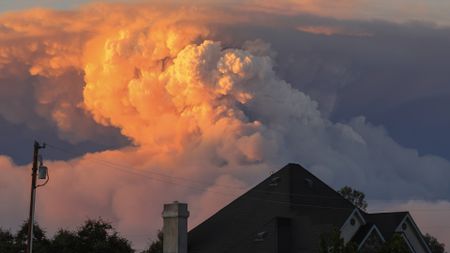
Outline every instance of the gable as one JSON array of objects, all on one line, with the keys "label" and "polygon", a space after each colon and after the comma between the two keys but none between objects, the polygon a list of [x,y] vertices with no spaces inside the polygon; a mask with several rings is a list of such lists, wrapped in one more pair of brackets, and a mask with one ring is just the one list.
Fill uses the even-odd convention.
[{"label": "gable", "polygon": [[412,248],[413,248],[414,252],[421,253],[429,253],[430,251],[426,243],[423,238],[422,234],[412,218],[409,214],[407,215],[406,215],[404,219],[400,222],[395,231],[398,233],[401,233],[405,240],[408,245]]},{"label": "gable", "polygon": [[363,214],[365,218],[368,223],[375,224],[381,233],[383,237],[387,240],[391,238],[395,232],[398,226],[407,215],[409,213],[405,212],[384,212],[382,213]]},{"label": "gable", "polygon": [[384,213],[364,214],[365,219],[369,223],[375,224],[379,230],[384,239],[388,240],[392,238],[394,234],[400,234],[412,252],[423,253],[430,253],[428,247],[423,239],[421,232],[408,212],[393,212],[389,213]]},{"label": "gable", "polygon": [[362,226],[366,224],[366,222],[364,218],[361,214],[357,207],[353,211],[342,226],[340,230],[342,239],[343,239],[345,243],[349,242],[359,230]]},{"label": "gable", "polygon": [[378,253],[382,247],[385,241],[378,229],[375,225],[372,225],[371,229],[369,231],[358,246],[358,251],[362,253]]}]

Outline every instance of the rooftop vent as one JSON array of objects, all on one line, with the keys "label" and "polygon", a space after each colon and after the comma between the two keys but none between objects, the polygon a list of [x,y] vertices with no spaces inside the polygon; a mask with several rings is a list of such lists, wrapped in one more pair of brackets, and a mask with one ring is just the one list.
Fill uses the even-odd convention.
[{"label": "rooftop vent", "polygon": [[267,236],[268,233],[266,231],[262,231],[262,232],[257,233],[254,240],[256,242],[260,242],[264,241]]},{"label": "rooftop vent", "polygon": [[313,180],[309,178],[305,178],[304,180],[306,184],[309,188],[313,188]]},{"label": "rooftop vent", "polygon": [[279,177],[273,177],[270,179],[269,186],[274,187],[278,186],[281,180],[281,178]]}]

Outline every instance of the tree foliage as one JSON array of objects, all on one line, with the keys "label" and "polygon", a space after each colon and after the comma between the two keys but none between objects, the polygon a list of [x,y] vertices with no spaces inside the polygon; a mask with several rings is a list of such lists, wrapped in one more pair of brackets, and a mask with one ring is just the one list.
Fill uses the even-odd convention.
[{"label": "tree foliage", "polygon": [[144,250],[142,253],[162,253],[163,251],[163,233],[162,231],[158,231],[157,238],[157,240],[154,240],[151,244],[148,249]]},{"label": "tree foliage", "polygon": [[367,209],[368,205],[365,199],[365,194],[348,186],[345,186],[339,190],[338,193],[346,199],[350,201],[352,203],[357,207],[365,211]]},{"label": "tree foliage", "polygon": [[[50,242],[47,238],[45,232],[36,222],[33,227],[33,241],[32,245],[34,253],[47,253],[50,243]],[[28,221],[24,221],[19,230],[16,234],[14,240],[14,253],[21,253],[26,251],[27,242],[28,234]]]},{"label": "tree foliage", "polygon": [[400,234],[394,234],[389,240],[385,242],[380,251],[380,253],[411,253],[411,252],[408,246]]},{"label": "tree foliage", "polygon": [[120,237],[111,224],[101,219],[96,220],[88,219],[76,232],[72,232],[64,230],[60,230],[53,239],[52,244],[52,251],[55,252],[73,253],[77,252],[90,253],[133,253],[134,251],[131,247],[130,243],[127,239]]},{"label": "tree foliage", "polygon": [[15,252],[14,251],[15,247],[14,238],[13,234],[10,231],[6,230],[0,229],[0,252],[9,253]]},{"label": "tree foliage", "polygon": [[427,233],[428,234],[424,235],[424,239],[432,253],[445,253],[445,245],[444,243],[440,243],[436,238],[431,235]]},{"label": "tree foliage", "polygon": [[[111,224],[100,219],[94,220],[89,219],[85,222],[83,226],[76,231],[60,230],[56,233],[52,239],[48,239],[44,230],[37,224],[34,225],[33,235],[33,253],[122,253],[135,253],[131,247],[130,243],[127,239],[120,237]],[[28,223],[24,222],[17,233],[14,236],[11,232],[0,229],[0,253],[21,253],[25,252],[27,244]]]},{"label": "tree foliage", "polygon": [[320,242],[319,251],[321,253],[356,253],[357,251],[357,246],[353,243],[345,243],[341,236],[340,230],[336,228],[334,228],[328,233],[322,234],[320,238]]},{"label": "tree foliage", "polygon": [[49,252],[56,253],[76,253],[79,251],[77,251],[80,247],[80,241],[76,233],[68,230],[61,229],[54,235]]}]

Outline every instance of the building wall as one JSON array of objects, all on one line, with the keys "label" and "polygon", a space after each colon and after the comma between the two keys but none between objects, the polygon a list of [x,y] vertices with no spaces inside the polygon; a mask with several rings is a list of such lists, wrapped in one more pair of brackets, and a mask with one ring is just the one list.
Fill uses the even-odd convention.
[{"label": "building wall", "polygon": [[397,230],[399,232],[403,232],[405,236],[410,244],[412,246],[416,253],[428,253],[427,249],[424,247],[421,241],[420,235],[418,235],[416,229],[415,229],[413,224],[409,218],[407,218],[399,227]]},{"label": "building wall", "polygon": [[341,229],[341,236],[344,240],[345,244],[346,243],[352,239],[352,238],[362,225],[364,225],[364,221],[361,218],[357,213],[356,211],[355,211],[344,224]]}]

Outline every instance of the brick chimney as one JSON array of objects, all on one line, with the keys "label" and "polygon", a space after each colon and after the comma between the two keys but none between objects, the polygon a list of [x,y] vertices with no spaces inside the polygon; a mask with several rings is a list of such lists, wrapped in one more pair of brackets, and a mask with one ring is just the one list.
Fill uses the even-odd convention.
[{"label": "brick chimney", "polygon": [[162,214],[163,220],[163,232],[164,236],[163,243],[163,253],[187,253],[187,220],[189,216],[189,213],[187,204],[175,201],[175,202],[168,204],[164,204],[164,209]]}]

